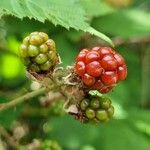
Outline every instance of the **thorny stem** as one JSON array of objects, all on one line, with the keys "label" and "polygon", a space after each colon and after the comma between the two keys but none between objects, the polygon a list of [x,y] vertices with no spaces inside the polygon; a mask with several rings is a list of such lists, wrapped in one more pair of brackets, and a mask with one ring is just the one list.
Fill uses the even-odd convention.
[{"label": "thorny stem", "polygon": [[34,97],[39,95],[45,93],[47,89],[45,88],[46,87],[42,88],[32,92],[26,94],[11,101],[6,103],[0,104],[0,112],[12,107],[13,107],[25,101],[29,100]]}]

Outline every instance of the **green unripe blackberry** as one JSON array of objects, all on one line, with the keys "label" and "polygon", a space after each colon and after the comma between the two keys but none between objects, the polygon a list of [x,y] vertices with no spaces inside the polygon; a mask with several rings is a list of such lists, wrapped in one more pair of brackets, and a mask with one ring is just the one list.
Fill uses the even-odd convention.
[{"label": "green unripe blackberry", "polygon": [[24,38],[22,43],[20,46],[20,56],[22,59],[27,68],[28,71],[31,71],[39,73],[45,73],[51,71],[55,66],[55,65],[59,63],[58,55],[57,54],[56,50],[56,46],[55,42],[51,39],[50,40],[47,34],[43,32],[32,32],[32,33]]},{"label": "green unripe blackberry", "polygon": [[81,100],[78,106],[79,113],[76,116],[77,119],[80,119],[81,122],[94,122],[96,123],[108,121],[113,115],[114,113],[114,108],[111,104],[111,100],[109,98],[102,96],[97,96],[99,95],[94,96],[90,95],[91,96],[87,95],[89,96],[85,99]]}]

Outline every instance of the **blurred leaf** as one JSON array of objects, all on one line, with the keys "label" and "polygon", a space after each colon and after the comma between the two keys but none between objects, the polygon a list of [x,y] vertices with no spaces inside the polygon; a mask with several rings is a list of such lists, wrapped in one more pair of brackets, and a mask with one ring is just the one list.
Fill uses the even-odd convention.
[{"label": "blurred leaf", "polygon": [[15,56],[11,55],[5,55],[1,58],[3,59],[1,66],[0,64],[1,68],[2,74],[5,78],[14,78],[19,75],[20,75],[21,71],[23,75],[23,66],[20,59]]},{"label": "blurred leaf", "polygon": [[57,48],[59,53],[62,60],[62,62],[64,66],[71,65],[74,63],[75,57],[78,52],[76,46],[71,44],[67,39],[66,37],[65,39],[65,33],[64,35],[62,34],[60,35],[58,35],[54,37],[55,40],[57,44]]},{"label": "blurred leaf", "polygon": [[92,17],[97,17],[103,15],[105,15],[112,12],[114,10],[109,6],[105,4],[107,3],[105,3],[101,0],[80,0],[82,5],[86,12],[87,16]]},{"label": "blurred leaf", "polygon": [[[139,132],[136,132],[136,128],[134,131],[134,126],[130,125],[127,120],[113,121],[103,124],[95,126],[94,125],[82,124],[72,119],[68,116],[64,118],[59,119],[61,118],[51,120],[49,123],[53,130],[49,133],[49,137],[51,137],[55,138],[63,145],[65,150],[78,150],[76,149],[82,150],[82,146],[83,147],[88,144],[91,147],[95,150],[99,149],[104,150],[115,150],[117,145],[117,149],[124,150],[131,150],[129,149],[136,150],[149,150],[150,144],[149,139],[145,136]],[[139,141],[141,142],[136,142]]]},{"label": "blurred leaf", "polygon": [[[0,124],[7,128],[10,128],[13,121],[15,121],[20,114],[22,109],[22,108],[21,104],[19,107],[12,108],[4,111],[2,112],[0,112]],[[8,99],[4,97],[0,96],[0,103],[4,103],[8,102]]]},{"label": "blurred leaf", "polygon": [[93,25],[96,29],[106,33],[112,34],[112,35],[124,37],[124,38],[146,36],[146,35],[150,35],[150,14],[145,12],[141,10],[122,10],[115,12],[106,16],[101,17],[97,19],[93,22]]},{"label": "blurred leaf", "polygon": [[126,46],[122,47],[118,47],[118,52],[125,58],[128,70],[128,75],[126,79],[127,80],[122,81],[119,83],[118,84],[111,93],[108,94],[113,100],[120,104],[123,108],[128,109],[136,107],[140,105],[141,101],[141,68],[139,51],[137,51],[141,49],[136,50],[137,47]]},{"label": "blurred leaf", "polygon": [[143,53],[142,66],[142,106],[145,106],[146,107],[150,106],[150,91],[149,93],[150,89],[149,91],[150,79],[150,68],[149,70],[150,66],[150,46],[146,47],[148,48],[144,48],[142,52],[143,52],[142,55]]}]

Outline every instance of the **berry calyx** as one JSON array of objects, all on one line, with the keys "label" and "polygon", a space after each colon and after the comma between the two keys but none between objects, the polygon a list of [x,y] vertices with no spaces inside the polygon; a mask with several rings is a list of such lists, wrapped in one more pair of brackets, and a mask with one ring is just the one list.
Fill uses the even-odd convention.
[{"label": "berry calyx", "polygon": [[55,65],[59,63],[58,55],[57,55],[55,42],[51,39],[49,39],[47,34],[43,32],[32,32],[31,34],[24,38],[22,43],[20,46],[20,55],[23,60],[24,63],[29,71],[40,73],[44,73],[48,72],[53,69]]},{"label": "berry calyx", "polygon": [[86,88],[90,90],[92,90],[91,89],[100,91],[102,93],[106,93],[112,90],[115,85],[120,81],[125,79],[127,75],[127,69],[125,61],[123,57],[112,49],[111,47],[95,47],[91,49],[85,49],[81,50],[81,51],[77,57],[76,60],[75,68],[74,69],[77,74],[83,82]]}]

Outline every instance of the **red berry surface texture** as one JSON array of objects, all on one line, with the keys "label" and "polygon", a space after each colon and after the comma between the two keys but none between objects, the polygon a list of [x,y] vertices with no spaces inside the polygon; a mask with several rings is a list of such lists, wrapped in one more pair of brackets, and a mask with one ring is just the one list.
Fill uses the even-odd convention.
[{"label": "red berry surface texture", "polygon": [[91,49],[85,49],[81,50],[76,59],[75,70],[75,71],[81,78],[85,86],[89,87],[88,88],[100,91],[102,93],[106,93],[110,91],[118,82],[125,79],[127,75],[127,67],[124,58],[110,47],[95,47]]}]

